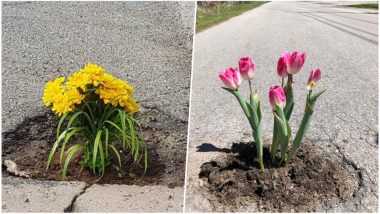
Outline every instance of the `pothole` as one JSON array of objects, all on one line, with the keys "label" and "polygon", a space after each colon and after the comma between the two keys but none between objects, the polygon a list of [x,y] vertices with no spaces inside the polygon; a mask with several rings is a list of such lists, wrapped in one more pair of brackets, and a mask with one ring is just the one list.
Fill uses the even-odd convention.
[{"label": "pothole", "polygon": [[[142,112],[138,117],[142,127],[144,139],[148,150],[148,168],[145,174],[143,167],[136,166],[132,169],[133,174],[127,175],[131,171],[130,164],[124,164],[123,169],[127,174],[122,178],[119,177],[116,169],[111,166],[108,167],[103,178],[96,183],[102,184],[125,184],[148,185],[155,185],[182,186],[184,182],[187,122],[174,119],[162,113],[157,108],[144,108]],[[27,171],[32,179],[47,180],[61,180],[61,174],[58,160],[54,162],[48,171],[45,170],[47,158],[55,139],[55,131],[58,120],[52,113],[48,112],[32,118],[27,118],[15,129],[9,132],[2,133],[2,156],[3,160],[13,160],[21,171]],[[70,165],[67,177],[69,181],[77,180],[86,182],[91,184],[100,177],[94,175],[87,169],[82,169],[77,159],[76,164],[74,160]],[[7,173],[4,168],[3,166],[3,173]]]},{"label": "pothole", "polygon": [[316,207],[320,206],[333,199],[337,203],[343,203],[353,197],[354,193],[359,187],[359,177],[355,169],[350,165],[343,162],[339,162],[317,151],[316,146],[310,143],[305,143],[301,148],[292,162],[286,166],[271,165],[269,158],[269,148],[265,147],[264,152],[265,171],[260,174],[259,165],[255,157],[256,151],[253,143],[241,143],[234,144],[229,154],[218,157],[216,161],[207,162],[202,165],[199,177],[205,180],[204,190],[208,192],[210,196],[210,202],[217,206],[223,206],[223,211],[228,212],[241,211],[243,207],[256,207],[254,211],[265,212],[311,212],[316,211]]}]

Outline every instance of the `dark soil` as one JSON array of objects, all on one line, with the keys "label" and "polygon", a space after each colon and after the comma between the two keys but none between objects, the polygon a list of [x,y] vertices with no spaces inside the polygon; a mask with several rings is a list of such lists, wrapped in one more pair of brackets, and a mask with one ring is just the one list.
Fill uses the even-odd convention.
[{"label": "dark soil", "polygon": [[[145,144],[148,150],[148,168],[145,174],[143,166],[133,165],[129,162],[123,164],[123,170],[127,174],[122,178],[119,177],[117,171],[112,165],[118,166],[117,162],[113,160],[111,164],[107,169],[103,177],[99,180],[99,176],[94,176],[89,169],[80,167],[79,158],[75,159],[70,164],[67,177],[69,181],[77,180],[84,181],[88,183],[111,184],[162,185],[168,185],[169,187],[184,186],[186,147],[187,121],[179,121],[163,114],[157,109],[144,109],[138,117],[142,127]],[[55,139],[55,130],[58,120],[52,113],[46,112],[45,114],[32,118],[28,118],[24,121],[13,131],[3,133],[2,154],[3,161],[8,159],[14,161],[18,166],[20,170],[27,171],[33,179],[48,180],[62,180],[61,174],[61,170],[58,159],[58,155],[53,159],[52,164],[49,170],[45,171],[48,155]],[[3,173],[7,173],[4,166],[2,166]]]},{"label": "dark soil", "polygon": [[342,202],[350,198],[358,187],[358,176],[355,171],[345,164],[334,161],[330,158],[318,153],[314,145],[307,143],[302,145],[292,163],[286,166],[276,165],[271,165],[269,158],[269,149],[265,147],[264,152],[265,171],[261,174],[255,156],[256,152],[253,144],[240,143],[232,146],[231,153],[217,161],[213,161],[205,163],[201,166],[200,178],[206,179],[207,183],[206,187],[208,192],[212,194],[213,200],[216,204],[223,204],[225,211],[239,211],[241,207],[247,206],[256,202],[257,210],[263,212],[313,212],[317,203],[322,204],[334,198]]}]

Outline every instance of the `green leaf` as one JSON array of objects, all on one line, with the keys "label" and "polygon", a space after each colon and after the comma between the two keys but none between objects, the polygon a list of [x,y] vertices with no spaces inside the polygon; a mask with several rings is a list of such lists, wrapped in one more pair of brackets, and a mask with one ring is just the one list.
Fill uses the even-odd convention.
[{"label": "green leaf", "polygon": [[280,128],[280,129],[283,134],[283,136],[287,136],[288,132],[287,134],[286,120],[285,122],[284,117],[282,110],[281,108],[281,111],[277,111],[274,113],[274,117],[277,123],[278,128]]},{"label": "green leaf", "polygon": [[283,139],[281,144],[280,146],[281,154],[281,158],[282,160],[280,161],[284,161],[286,160],[286,156],[288,149],[290,139],[291,135],[291,130],[290,126],[288,122],[286,122],[287,133],[288,133],[286,137],[285,135],[285,139]]},{"label": "green leaf", "polygon": [[292,79],[293,79],[292,75],[289,74],[288,76],[288,80],[286,85],[284,89],[284,90],[286,97],[286,105],[284,109],[284,114],[286,118],[286,120],[289,120],[293,110],[294,106],[294,95],[292,85]]},{"label": "green leaf", "polygon": [[109,121],[109,118],[114,115],[115,112],[119,110],[120,109],[114,108],[112,108],[107,111],[106,112],[107,108],[106,106],[106,110],[103,113],[100,120],[98,120],[98,127],[101,128],[105,126],[106,121]]},{"label": "green leaf", "polygon": [[126,139],[126,133],[125,135],[126,129],[126,123],[125,119],[126,121],[125,111],[119,111],[119,115],[122,133],[121,132],[122,136],[123,149],[125,149]]},{"label": "green leaf", "polygon": [[293,143],[293,145],[288,157],[287,162],[289,162],[293,157],[297,151],[301,144],[302,140],[306,134],[307,131],[310,125],[311,120],[313,112],[313,110],[311,109],[312,110],[308,109],[313,107],[312,106],[312,104],[307,100],[306,104],[305,109],[304,115],[301,122],[300,127],[299,127],[294,140]]},{"label": "green leaf", "polygon": [[105,133],[105,149],[106,147],[105,154],[108,159],[108,151],[109,137],[109,133],[108,128],[106,128],[104,129]]},{"label": "green leaf", "polygon": [[84,104],[87,108],[89,111],[91,117],[91,121],[95,121],[95,119],[92,109],[89,105],[89,103],[85,101]]},{"label": "green leaf", "polygon": [[251,115],[250,119],[249,117],[249,122],[254,132],[256,132],[257,127],[259,122],[258,119],[257,115],[254,110],[252,106],[247,103],[247,107],[249,111],[249,115]]},{"label": "green leaf", "polygon": [[86,112],[82,111],[77,111],[79,112],[74,113],[70,118],[68,123],[67,126],[66,130],[68,130],[71,126],[74,121],[82,114],[86,117],[89,123],[88,124],[93,132],[95,132],[95,126],[94,122],[90,119],[90,117]]},{"label": "green leaf", "polygon": [[62,175],[65,179],[66,178],[67,170],[69,163],[74,154],[78,152],[82,148],[84,148],[84,145],[82,144],[76,144],[72,146],[71,146],[68,151],[68,155],[65,161],[65,163],[62,171]]},{"label": "green leaf", "polygon": [[244,98],[240,95],[238,91],[233,91],[230,93],[233,93],[235,97],[236,97],[248,120],[250,120],[250,116],[248,108],[246,102],[245,103]]},{"label": "green leaf", "polygon": [[250,103],[249,103],[254,109],[255,103],[255,102],[252,92],[250,95]]},{"label": "green leaf", "polygon": [[257,113],[258,119],[260,122],[262,118],[261,109],[261,102],[259,101],[257,105]]},{"label": "green leaf", "polygon": [[147,169],[148,163],[148,157],[147,150],[145,147],[144,156],[144,174],[145,174]]},{"label": "green leaf", "polygon": [[276,119],[274,119],[273,128],[273,135],[271,149],[270,154],[272,162],[274,162],[278,147],[278,139],[277,141],[278,135],[278,129],[276,121]]},{"label": "green leaf", "polygon": [[82,128],[75,128],[73,127],[68,130],[70,130],[68,134],[67,135],[66,134],[61,148],[60,161],[61,166],[62,164],[63,157],[65,150],[64,152],[67,143],[70,138],[75,134],[80,131],[84,129]]},{"label": "green leaf", "polygon": [[50,166],[51,160],[61,140],[65,137],[66,133],[66,131],[65,131],[63,132],[62,132],[60,136],[57,139],[53,145],[53,146],[49,154],[47,164],[46,170],[48,170],[49,166]]},{"label": "green leaf", "polygon": [[60,133],[61,126],[65,119],[68,114],[69,113],[65,113],[65,115],[64,113],[62,117],[61,117],[56,130],[57,130],[56,135],[56,139],[58,139],[60,135],[59,133]]},{"label": "green leaf", "polygon": [[286,112],[285,113],[285,117],[288,121],[290,119],[294,106],[294,102],[290,104]]},{"label": "green leaf", "polygon": [[315,102],[318,97],[323,94],[326,90],[327,89],[320,91],[310,97],[310,101],[313,102]]},{"label": "green leaf", "polygon": [[121,164],[121,158],[119,153],[115,147],[113,146],[115,145],[110,144],[109,147],[113,150],[115,154],[118,159],[120,169],[122,167]]},{"label": "green leaf", "polygon": [[99,143],[98,147],[99,145],[99,150],[101,165],[101,173],[103,177],[105,170],[105,164],[106,166],[105,162],[104,153],[102,144],[101,137],[100,138]]},{"label": "green leaf", "polygon": [[101,139],[102,130],[99,130],[97,133],[94,143],[93,154],[93,158],[92,162],[93,172],[95,175],[96,171],[96,167],[97,153]]}]

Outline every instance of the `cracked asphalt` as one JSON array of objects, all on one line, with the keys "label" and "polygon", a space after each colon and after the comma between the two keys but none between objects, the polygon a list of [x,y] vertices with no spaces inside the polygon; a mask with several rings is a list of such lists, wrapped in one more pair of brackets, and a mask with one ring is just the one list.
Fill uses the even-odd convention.
[{"label": "cracked asphalt", "polygon": [[2,83],[3,131],[9,131],[25,118],[38,114],[45,110],[41,101],[44,86],[46,82],[59,76],[68,75],[80,69],[88,62],[96,63],[104,67],[106,71],[129,82],[136,90],[135,96],[142,106],[158,108],[165,113],[180,120],[187,121],[188,117],[192,48],[193,24],[194,2],[43,2],[2,2]]},{"label": "cracked asphalt", "polygon": [[[190,129],[187,172],[186,212],[208,212],[223,209],[215,206],[207,199],[208,195],[201,189],[205,185],[198,175],[201,164],[224,154],[218,151],[231,147],[232,143],[252,140],[249,126],[238,104],[232,95],[221,89],[221,82],[218,77],[218,71],[232,66],[237,67],[238,58],[250,55],[255,63],[255,77],[253,81],[253,89],[258,89],[262,102],[264,138],[271,138],[272,116],[268,96],[269,87],[280,83],[276,70],[276,63],[282,51],[305,51],[307,55],[306,61],[302,69],[295,77],[295,108],[290,123],[297,128],[302,117],[306,93],[306,82],[311,69],[321,68],[323,77],[318,83],[317,89],[327,89],[326,93],[317,101],[311,126],[306,136],[309,140],[318,145],[321,151],[336,157],[354,167],[361,177],[359,188],[352,199],[343,204],[338,202],[323,212],[376,212],[378,208],[378,61],[378,11],[344,7],[345,2],[270,2],[195,35],[195,41],[190,118]],[[247,97],[248,87],[244,82],[241,90]],[[242,208],[241,212],[248,211],[256,211],[248,208]],[[207,149],[201,149],[208,144],[213,144]]]},{"label": "cracked asphalt", "polygon": [[[129,82],[136,89],[135,96],[138,102],[145,108],[154,108],[171,118],[187,123],[188,118],[191,68],[194,10],[195,2],[2,2],[2,133],[7,132],[16,128],[25,118],[37,116],[49,110],[44,108],[41,99],[45,83],[59,76],[66,76],[78,70],[88,62],[99,64],[108,72]],[[109,206],[103,206],[107,212],[128,212],[153,211],[180,212],[183,208],[183,187],[170,188],[166,186],[151,186],[147,187],[110,185],[106,186],[93,185],[85,190],[83,182],[75,182],[70,185],[66,183],[25,180],[10,177],[3,181],[2,202],[4,211],[8,212],[17,211],[21,212],[32,211],[36,212],[89,210],[90,202],[100,206],[99,198],[103,199]],[[148,200],[151,205],[135,202]],[[120,197],[107,198],[114,194]],[[162,200],[165,196],[169,200]]]}]

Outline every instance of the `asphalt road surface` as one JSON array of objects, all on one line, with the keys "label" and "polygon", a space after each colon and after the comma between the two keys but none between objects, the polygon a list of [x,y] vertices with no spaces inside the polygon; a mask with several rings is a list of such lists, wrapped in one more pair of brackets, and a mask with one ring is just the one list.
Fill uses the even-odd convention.
[{"label": "asphalt road surface", "polygon": [[180,120],[187,121],[189,100],[192,50],[194,3],[161,2],[33,2],[4,2],[2,9],[2,112],[3,131],[8,131],[16,127],[24,118],[35,116],[46,110],[43,106],[41,99],[45,82],[60,76],[67,76],[78,70],[88,62],[92,62],[102,66],[110,73],[129,82],[136,90],[135,96],[142,106],[149,107],[155,107],[167,114]]},{"label": "asphalt road surface", "polygon": [[[140,105],[147,108],[156,108],[166,116],[186,123],[188,119],[192,49],[194,10],[195,2],[3,2],[2,7],[2,132],[14,130],[26,118],[36,116],[50,110],[44,107],[41,100],[45,83],[60,76],[67,76],[80,69],[88,62],[99,64],[112,74],[129,82],[135,89],[135,96]],[[72,182],[42,181],[10,177],[3,179],[2,209],[8,212],[52,212],[74,211],[121,212],[181,212],[183,208],[183,187],[170,188],[166,186],[93,185],[89,187],[83,182]]]},{"label": "asphalt road surface", "polygon": [[[317,89],[327,89],[327,92],[317,101],[311,125],[306,137],[313,142],[317,143],[321,150],[341,155],[345,161],[362,171],[363,177],[362,181],[363,185],[359,196],[328,211],[376,211],[378,202],[378,142],[377,138],[378,104],[378,15],[376,10],[369,10],[350,8],[328,2],[271,2],[195,35],[195,41],[190,118],[190,131],[188,155],[188,182],[186,204],[186,211],[210,211],[215,210],[200,190],[203,183],[198,177],[201,164],[208,161],[221,154],[218,149],[231,147],[232,143],[251,140],[250,127],[234,96],[221,89],[221,82],[218,77],[218,71],[232,66],[237,67],[238,58],[249,55],[255,63],[256,76],[253,81],[254,88],[259,90],[262,104],[264,127],[264,137],[271,138],[273,118],[268,98],[269,87],[280,83],[276,70],[276,63],[282,51],[305,51],[308,57],[302,69],[295,77],[295,107],[291,122],[297,128],[302,117],[306,93],[306,82],[311,69],[321,68],[323,77],[318,83]],[[248,87],[245,82],[240,91],[247,92]]]}]

